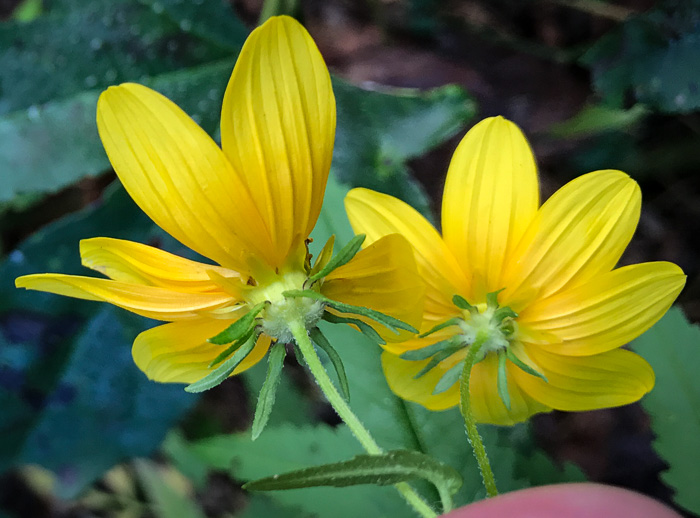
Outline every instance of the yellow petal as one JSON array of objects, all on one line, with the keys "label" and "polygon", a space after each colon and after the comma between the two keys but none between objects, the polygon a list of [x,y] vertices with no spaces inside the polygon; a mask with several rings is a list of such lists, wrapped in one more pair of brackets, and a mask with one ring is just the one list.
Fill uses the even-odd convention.
[{"label": "yellow petal", "polygon": [[445,183],[442,210],[442,227],[444,239],[458,261],[465,266],[471,277],[472,293],[466,298],[475,303],[484,302],[486,294],[502,288],[502,268],[536,213],[539,203],[538,179],[534,157],[527,141],[518,127],[501,116],[482,120],[469,131],[458,146],[451,161]]},{"label": "yellow petal", "polygon": [[80,241],[80,252],[83,265],[99,272],[114,280],[134,284],[158,286],[179,291],[197,292],[220,291],[219,286],[212,281],[208,272],[215,272],[225,277],[241,278],[235,271],[189,260],[150,246],[125,240],[100,237]]},{"label": "yellow petal", "polygon": [[641,193],[636,182],[620,171],[607,170],[590,173],[577,178],[560,189],[541,207],[506,266],[503,285],[506,289],[500,299],[503,304],[508,304],[520,310],[527,302],[552,295],[566,288],[580,285],[615,266],[634,233],[639,217],[641,206]]},{"label": "yellow petal", "polygon": [[[135,363],[151,380],[162,382],[193,383],[203,378],[213,370],[208,366],[227,346],[210,344],[206,341],[226,328],[233,322],[228,320],[197,319],[195,320],[170,323],[153,328],[138,335],[132,347],[132,355]],[[260,361],[265,355],[270,345],[270,338],[261,334],[254,349],[234,371],[232,375],[239,374]]]},{"label": "yellow petal", "polygon": [[582,411],[619,406],[635,402],[652,389],[654,384],[654,373],[648,363],[639,356],[629,351],[618,349],[591,356],[580,357],[564,356],[547,352],[539,347],[530,345],[527,349],[528,354],[546,376],[548,382],[517,369],[513,369],[512,373],[522,389],[534,399],[555,409],[570,411]]},{"label": "yellow petal", "polygon": [[[481,423],[504,425],[510,425],[524,420],[536,413],[550,410],[549,408],[530,397],[519,388],[513,375],[514,366],[509,361],[507,373],[508,385],[511,402],[511,411],[507,409],[498,395],[497,382],[498,359],[496,355],[491,354],[472,368],[470,386],[471,408],[476,420]],[[382,355],[382,366],[389,385],[393,392],[401,398],[421,404],[430,410],[438,411],[459,405],[460,399],[459,383],[456,383],[446,391],[438,394],[433,394],[436,385],[446,372],[464,358],[465,354],[455,354],[419,378],[413,378],[429,361],[408,361],[386,351]]]},{"label": "yellow petal", "polygon": [[200,312],[212,311],[237,302],[231,296],[223,292],[205,293],[193,293],[179,292],[159,287],[138,285],[104,279],[58,274],[36,274],[16,278],[16,287],[42,291],[81,299],[107,302],[140,315],[158,320],[170,321],[193,318]]},{"label": "yellow petal", "polygon": [[318,217],[323,199],[333,150],[336,118],[335,101],[327,68],[316,46],[307,31],[292,18],[283,16],[272,18],[251,33],[240,54],[224,97],[221,122],[222,147],[233,166],[243,177],[258,206],[272,237],[277,266],[281,265],[294,244],[296,235],[308,236]]},{"label": "yellow petal", "polygon": [[452,302],[452,297],[456,294],[465,294],[468,289],[462,270],[436,230],[427,220],[408,204],[391,196],[362,188],[351,189],[345,199],[345,207],[351,224],[356,234],[367,234],[366,244],[373,243],[384,236],[396,233],[403,235],[413,247],[419,273],[426,283],[425,306],[425,319],[431,323],[445,320],[454,314],[456,309]]},{"label": "yellow petal", "polygon": [[667,311],[682,289],[685,283],[685,276],[680,268],[674,264],[665,262],[655,262],[628,266],[604,273],[580,286],[563,291],[548,298],[539,300],[525,309],[518,318],[518,324],[554,336],[562,341],[547,348],[556,353],[570,355],[591,355],[614,349],[631,341],[649,328]]},{"label": "yellow petal", "polygon": [[[361,251],[349,262],[330,273],[325,279],[320,291],[328,298],[352,305],[366,307],[394,317],[416,328],[420,327],[423,311],[424,284],[418,275],[411,247],[403,236],[393,234],[380,239]],[[401,341],[413,335],[405,330],[398,335],[371,321],[367,321],[388,341]]]},{"label": "yellow petal", "polygon": [[116,87],[111,87],[100,96],[97,108],[97,122],[99,133],[108,156],[123,185],[137,204],[162,228],[185,245],[223,265],[238,271],[246,271],[246,253],[257,253],[269,245],[269,238],[263,221],[247,189],[216,144],[198,125],[173,103],[155,91],[137,84],[123,84]]}]

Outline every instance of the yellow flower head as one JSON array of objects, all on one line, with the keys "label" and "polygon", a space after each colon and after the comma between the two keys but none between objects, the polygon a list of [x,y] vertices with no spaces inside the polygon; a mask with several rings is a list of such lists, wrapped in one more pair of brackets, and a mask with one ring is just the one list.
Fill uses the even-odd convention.
[{"label": "yellow flower head", "polygon": [[471,375],[470,400],[475,417],[480,422],[507,425],[527,419],[530,415],[555,409],[575,411],[617,406],[636,401],[654,386],[654,371],[640,356],[619,348],[649,328],[667,311],[686,281],[681,268],[669,262],[644,263],[614,269],[637,227],[642,199],[637,183],[618,170],[596,171],[569,182],[539,208],[538,182],[534,157],[522,132],[511,122],[498,117],[484,120],[468,132],[456,150],[447,175],[442,205],[442,237],[415,209],[392,197],[364,189],[353,189],[346,198],[346,208],[355,231],[366,233],[369,243],[396,232],[405,235],[413,246],[421,275],[427,286],[425,308],[421,332],[425,333],[444,322],[448,324],[427,336],[388,346],[381,359],[388,382],[395,394],[436,411],[458,405],[460,396],[458,380],[468,347],[478,341],[482,345]]},{"label": "yellow flower head", "polygon": [[136,203],[162,228],[185,245],[216,262],[217,266],[191,261],[142,244],[103,237],[81,241],[80,251],[83,264],[109,277],[105,279],[55,274],[30,275],[16,279],[16,286],[90,300],[105,301],[146,317],[171,322],[141,333],[133,344],[133,360],[152,380],[193,383],[211,372],[210,364],[227,348],[207,342],[245,315],[257,318],[257,343],[233,373],[238,373],[258,362],[265,355],[272,341],[291,341],[284,319],[301,315],[311,330],[326,309],[322,300],[286,297],[283,292],[310,289],[328,298],[348,304],[368,307],[415,325],[419,324],[423,287],[417,277],[409,243],[393,236],[361,251],[352,260],[323,277],[309,280],[329,262],[333,243],[326,246],[312,268],[307,249],[308,237],[320,213],[331,162],[337,113],[329,73],[313,40],[303,27],[290,17],[274,17],[251,33],[242,50],[225,93],[221,121],[221,148],[186,114],[165,97],[139,84],[121,84],[102,93],[97,106],[97,124],[105,150],[120,180]]}]

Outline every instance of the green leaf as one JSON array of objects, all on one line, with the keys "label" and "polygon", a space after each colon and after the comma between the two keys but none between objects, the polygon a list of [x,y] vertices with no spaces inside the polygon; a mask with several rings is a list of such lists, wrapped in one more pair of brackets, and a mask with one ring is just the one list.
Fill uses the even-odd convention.
[{"label": "green leaf", "polygon": [[309,277],[310,282],[314,282],[326,276],[331,272],[341,266],[348,263],[359,251],[366,237],[363,233],[354,237],[318,272]]},{"label": "green leaf", "polygon": [[475,115],[476,105],[472,98],[460,88],[452,85],[423,92],[416,90],[382,87],[380,91],[364,91],[334,77],[333,86],[337,102],[337,119],[336,144],[333,159],[333,168],[339,180],[351,186],[360,186],[391,194],[409,203],[425,214],[430,213],[428,199],[422,187],[410,175],[407,161],[422,155],[462,130]]},{"label": "green leaf", "polygon": [[413,327],[395,318],[377,311],[365,307],[355,306],[330,299],[315,291],[311,290],[290,290],[283,293],[285,297],[303,297],[321,301],[327,305],[341,312],[365,316],[372,319],[398,334],[398,330],[402,329],[413,332],[418,332]]},{"label": "green leaf", "polygon": [[697,490],[697,475],[700,464],[700,450],[697,446],[697,439],[700,435],[700,352],[700,328],[690,324],[680,309],[673,308],[652,328],[633,342],[633,348],[651,364],[656,375],[656,383],[654,389],[642,399],[642,404],[651,417],[652,428],[655,436],[654,447],[659,454],[670,466],[662,475],[663,480],[675,490],[674,500],[679,505],[694,513],[700,513],[700,495]]},{"label": "green leaf", "polygon": [[252,491],[263,491],[284,490],[322,486],[345,487],[364,484],[386,485],[412,481],[419,478],[427,480],[443,490],[446,494],[453,495],[458,491],[462,484],[461,476],[453,469],[419,452],[404,450],[397,450],[378,455],[359,455],[350,460],[331,464],[316,466],[261,479],[246,483],[242,488]]},{"label": "green leaf", "polygon": [[340,357],[337,352],[323,334],[318,328],[314,328],[310,333],[310,337],[316,345],[324,351],[331,361],[333,365],[337,375],[343,397],[346,401],[350,401],[350,394],[349,385],[344,366]]},{"label": "green leaf", "polygon": [[693,2],[680,2],[667,1],[659,2],[656,8],[627,20],[599,40],[582,58],[581,62],[592,70],[594,87],[611,106],[621,107],[630,97],[664,112],[677,113],[686,113],[700,108],[700,31],[697,25],[697,5]]},{"label": "green leaf", "polygon": [[277,343],[271,349],[268,360],[268,368],[266,377],[259,395],[258,402],[256,406],[252,428],[252,439],[254,440],[258,438],[267,424],[274,404],[286,353],[285,345],[281,343]]},{"label": "green leaf", "polygon": [[227,379],[239,364],[248,356],[255,346],[258,335],[254,334],[242,345],[236,351],[229,359],[224,362],[217,368],[200,380],[185,387],[185,391],[191,393],[199,393],[210,389],[220,384]]},{"label": "green leaf", "polygon": [[361,320],[353,318],[345,317],[328,312],[324,312],[322,319],[330,323],[341,324],[351,324],[357,326],[361,333],[371,340],[380,345],[385,345],[386,341],[376,332],[376,330],[365,322]]},{"label": "green leaf", "polygon": [[261,302],[252,308],[243,316],[237,320],[219,334],[207,340],[208,342],[219,345],[224,345],[238,340],[248,333],[254,327],[255,319],[259,313],[263,310],[266,304],[265,302]]},{"label": "green leaf", "polygon": [[[199,441],[192,446],[193,452],[214,469],[227,471],[235,480],[246,481],[259,479],[274,473],[292,471],[307,467],[311,464],[324,464],[340,461],[361,453],[361,448],[344,424],[334,428],[323,425],[297,427],[284,424],[276,427],[268,426],[265,433],[253,442],[249,434],[223,435]],[[315,516],[331,516],[338,518],[409,516],[410,510],[393,488],[369,486],[347,487],[341,491],[333,488],[312,488],[302,491],[285,491],[272,493],[268,495],[276,504],[284,506],[296,506]]]},{"label": "green leaf", "polygon": [[4,410],[0,425],[0,472],[24,463],[38,464],[59,474],[53,491],[62,498],[72,498],[114,465],[129,457],[150,455],[162,441],[166,433],[197,400],[178,386],[151,382],[134,364],[130,352],[134,338],[155,323],[109,305],[14,288],[14,279],[20,275],[51,271],[73,274],[85,274],[78,261],[78,244],[81,239],[102,235],[145,242],[160,242],[172,252],[187,256],[187,249],[162,233],[120,188],[107,190],[100,202],[80,212],[61,219],[35,234],[13,251],[0,265],[0,358],[3,382],[0,388],[0,407]]},{"label": "green leaf", "polygon": [[206,518],[205,514],[194,502],[191,498],[184,494],[167,481],[166,476],[153,462],[137,458],[134,463],[138,477],[145,490],[152,511],[157,518],[178,518],[182,517],[193,518]]}]

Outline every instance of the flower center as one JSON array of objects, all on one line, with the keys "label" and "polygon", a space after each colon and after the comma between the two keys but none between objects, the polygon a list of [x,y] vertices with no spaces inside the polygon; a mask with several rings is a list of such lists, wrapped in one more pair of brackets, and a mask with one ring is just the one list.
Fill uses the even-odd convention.
[{"label": "flower center", "polygon": [[265,334],[278,341],[285,343],[291,342],[293,337],[289,328],[289,323],[295,321],[303,321],[307,329],[313,329],[321,318],[324,310],[323,302],[307,298],[299,297],[293,298],[285,297],[284,292],[303,289],[307,279],[306,271],[292,271],[281,274],[270,275],[265,281],[249,291],[246,295],[246,301],[251,308],[261,303],[266,303],[265,307],[260,314],[261,329]]},{"label": "flower center", "polygon": [[482,360],[488,353],[497,353],[507,349],[514,339],[517,324],[514,319],[517,315],[508,307],[501,307],[489,304],[480,304],[476,306],[471,306],[467,309],[463,309],[463,316],[457,324],[460,328],[462,341],[465,346],[469,346],[478,341],[480,345],[477,361]]}]

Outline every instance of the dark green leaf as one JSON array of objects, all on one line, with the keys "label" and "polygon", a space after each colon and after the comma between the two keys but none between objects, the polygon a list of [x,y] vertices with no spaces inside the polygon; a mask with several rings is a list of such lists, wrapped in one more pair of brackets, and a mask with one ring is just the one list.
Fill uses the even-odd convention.
[{"label": "dark green leaf", "polygon": [[134,364],[130,352],[134,338],[154,323],[108,305],[14,288],[14,278],[24,274],[51,271],[73,274],[86,274],[78,259],[78,244],[81,239],[102,235],[145,242],[159,241],[175,253],[187,255],[186,248],[161,233],[120,188],[110,190],[98,204],[53,223],[21,244],[0,266],[0,362],[4,381],[0,389],[0,407],[4,410],[0,423],[0,471],[25,463],[38,464],[57,473],[54,491],[63,498],[72,498],[114,465],[129,457],[150,455],[161,442],[166,433],[197,400],[178,386],[151,382]]},{"label": "dark green leaf", "polygon": [[697,22],[697,2],[662,1],[652,10],[629,19],[599,40],[582,58],[582,63],[590,67],[593,74],[593,85],[606,101],[616,107],[622,107],[630,97],[662,111],[674,113],[686,113],[700,108],[700,33]]},{"label": "dark green leaf", "polygon": [[257,339],[257,334],[254,334],[241,346],[237,349],[233,356],[224,362],[217,368],[200,380],[185,387],[185,391],[192,393],[199,393],[211,389],[226,380],[235,369],[247,356],[254,349]]},{"label": "dark green leaf", "polygon": [[360,186],[391,194],[409,203],[425,214],[429,213],[428,200],[423,188],[411,176],[406,164],[408,160],[420,156],[459,132],[475,114],[476,105],[470,96],[457,86],[448,86],[424,92],[413,90],[383,87],[380,91],[364,91],[334,77],[333,86],[337,101],[338,125],[336,133],[336,145],[333,157],[333,168],[341,181],[353,187]]},{"label": "dark green leaf", "polygon": [[499,306],[498,299],[498,295],[502,292],[504,288],[498,290],[497,291],[491,292],[486,295],[487,305],[490,308],[498,308]]},{"label": "dark green leaf", "polygon": [[386,341],[376,332],[376,330],[365,322],[358,319],[340,316],[326,311],[324,313],[322,319],[330,323],[341,324],[351,324],[357,326],[360,331],[369,339],[380,345],[385,345]]},{"label": "dark green leaf", "polygon": [[350,397],[349,385],[344,366],[340,357],[337,352],[323,334],[318,328],[314,328],[310,333],[310,336],[314,343],[325,352],[331,361],[335,369],[343,396],[346,401],[349,401]]},{"label": "dark green leaf", "polygon": [[322,486],[345,487],[364,484],[386,485],[410,481],[420,478],[424,479],[445,490],[447,494],[452,495],[458,491],[462,484],[461,476],[452,468],[441,463],[424,454],[415,451],[400,450],[378,455],[360,455],[346,461],[307,468],[246,483],[243,488],[252,491],[265,491],[295,489]]},{"label": "dark green leaf", "polygon": [[286,353],[285,345],[281,343],[277,343],[271,349],[269,354],[267,375],[261,389],[256,407],[252,429],[252,439],[254,440],[258,438],[267,424],[274,404]]},{"label": "dark green leaf", "polygon": [[364,316],[372,319],[398,334],[398,330],[402,329],[413,332],[417,332],[413,327],[393,317],[365,307],[355,306],[332,300],[319,293],[312,290],[290,290],[283,293],[285,297],[305,297],[324,302],[327,305],[341,312]]},{"label": "dark green leaf", "polygon": [[314,282],[326,276],[334,270],[350,261],[357,253],[360,249],[365,239],[365,234],[355,235],[319,272],[318,272],[309,277],[310,282]]},{"label": "dark green leaf", "polygon": [[244,316],[243,316],[237,320],[216,336],[208,339],[207,341],[214,344],[221,345],[227,344],[238,340],[251,331],[255,324],[255,319],[259,313],[263,310],[266,304],[264,301],[251,308]]},{"label": "dark green leaf", "polygon": [[700,450],[697,446],[697,441],[700,436],[700,342],[700,330],[697,326],[690,324],[680,309],[672,308],[655,326],[633,342],[633,348],[651,364],[657,377],[654,389],[642,399],[642,404],[651,417],[652,429],[655,435],[654,448],[670,466],[662,475],[663,480],[675,490],[674,499],[677,504],[695,513],[700,513],[700,494],[697,490],[697,475],[700,464]]},{"label": "dark green leaf", "polygon": [[501,307],[496,310],[493,315],[491,319],[494,322],[500,324],[504,319],[509,318],[515,318],[519,315],[509,307],[505,306],[506,307]]}]

